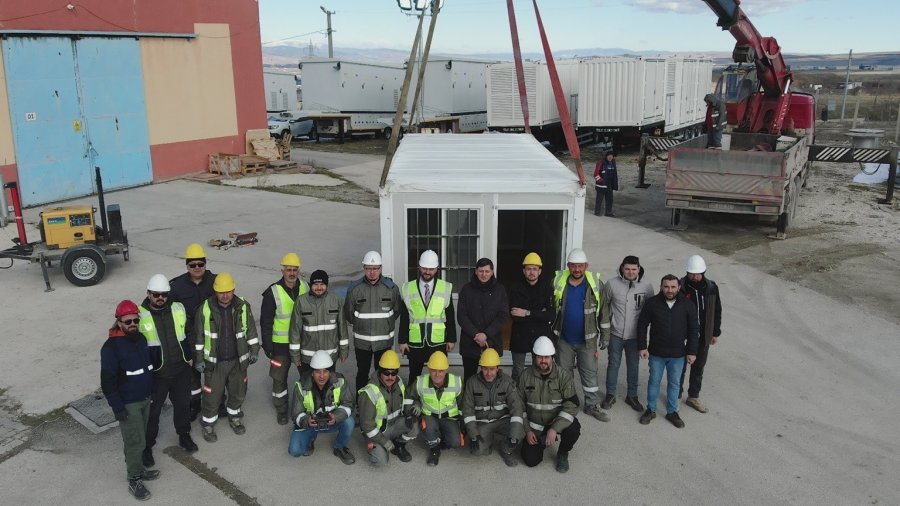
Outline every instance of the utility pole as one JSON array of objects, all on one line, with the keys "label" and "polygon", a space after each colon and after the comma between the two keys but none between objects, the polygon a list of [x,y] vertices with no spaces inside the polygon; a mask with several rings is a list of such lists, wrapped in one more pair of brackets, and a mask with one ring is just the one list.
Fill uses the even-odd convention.
[{"label": "utility pole", "polygon": [[328,54],[329,58],[333,58],[333,44],[332,35],[333,31],[332,29],[331,16],[336,12],[326,10],[324,6],[320,6],[320,9],[326,14],[327,18],[327,26],[328,48]]},{"label": "utility pole", "polygon": [[849,84],[850,69],[852,60],[852,48],[849,53],[848,60],[845,82],[843,98],[841,116],[841,120],[843,121],[845,117],[845,109],[846,103]]}]

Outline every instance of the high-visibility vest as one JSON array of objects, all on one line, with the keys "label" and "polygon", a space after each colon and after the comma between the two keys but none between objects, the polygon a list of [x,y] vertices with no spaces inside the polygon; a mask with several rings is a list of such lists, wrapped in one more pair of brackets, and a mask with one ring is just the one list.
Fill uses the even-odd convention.
[{"label": "high-visibility vest", "polygon": [[[274,283],[271,288],[276,306],[272,330],[272,343],[289,344],[289,330],[291,317],[295,301],[280,284]],[[298,297],[308,293],[309,288],[306,282],[301,279],[298,279],[299,286]]]},{"label": "high-visibility vest", "polygon": [[[568,270],[557,271],[553,282],[554,288],[554,303],[557,311],[561,309],[561,303],[563,295],[567,285],[567,281],[570,275]],[[590,271],[586,271],[584,276],[588,283],[590,289],[593,293],[597,304],[595,308],[597,314],[599,314],[602,300],[601,285],[599,275]]]},{"label": "high-visibility vest", "polygon": [[417,389],[422,405],[421,409],[423,414],[431,416],[433,414],[440,416],[445,414],[450,417],[456,417],[459,413],[459,409],[457,403],[457,399],[461,392],[461,382],[458,376],[448,373],[446,378],[447,382],[439,398],[436,389],[431,383],[431,379],[429,374],[421,376],[417,379]]},{"label": "high-visibility vest", "polygon": [[[438,345],[445,343],[446,321],[446,309],[452,302],[452,284],[438,278],[435,282],[434,291],[426,308],[418,288],[418,279],[409,282],[402,287],[401,294],[409,312],[409,336],[408,343],[415,347],[421,347],[426,340],[429,345]],[[431,331],[428,336],[422,336],[422,327],[430,324]]]},{"label": "high-visibility vest", "polygon": [[[375,423],[377,431],[381,431],[385,420],[390,421],[398,417],[402,412],[403,403],[399,409],[389,413],[387,411],[387,403],[378,386],[374,384],[370,383],[363,388],[359,390],[360,394],[365,393],[372,402],[376,409]],[[398,379],[399,387],[401,391],[401,397],[405,397],[405,385]],[[367,435],[367,437],[374,437],[374,435]]]},{"label": "high-visibility vest", "polygon": [[[160,347],[161,345],[158,333],[151,312],[141,305],[139,315],[140,320],[139,325],[140,333],[144,336],[150,346]],[[171,308],[176,336],[180,344],[186,339],[186,334],[185,330],[187,319],[186,311],[181,303],[177,302],[172,302]],[[158,368],[162,368],[164,361],[164,354],[160,352],[161,362]],[[185,362],[189,361],[184,355],[184,351],[182,347],[182,357]]]},{"label": "high-visibility vest", "polygon": [[[212,363],[216,363],[217,359],[213,354],[214,347],[211,340],[218,338],[217,332],[213,332],[210,325],[211,321],[211,311],[208,300],[203,303],[202,311],[204,335],[203,354],[204,360]],[[235,329],[235,334],[238,352],[242,351],[241,343],[244,343],[244,348],[255,343],[250,343],[245,340],[247,329],[247,309],[248,305],[244,299],[240,298],[243,303],[241,309],[241,329]],[[249,359],[249,350],[248,350],[238,358],[241,363]]]},{"label": "high-visibility vest", "polygon": [[[334,385],[333,392],[333,406],[324,406],[322,407],[325,412],[330,412],[340,407],[340,400],[341,390],[344,385],[344,378],[337,378]],[[308,390],[304,390],[301,382],[300,389],[303,401],[303,405],[307,414],[311,416],[314,415],[315,411],[313,393],[312,389]]]}]

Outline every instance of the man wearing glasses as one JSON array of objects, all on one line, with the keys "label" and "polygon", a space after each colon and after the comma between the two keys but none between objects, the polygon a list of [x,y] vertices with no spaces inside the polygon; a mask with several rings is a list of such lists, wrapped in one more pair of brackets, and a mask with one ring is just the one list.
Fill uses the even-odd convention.
[{"label": "man wearing glasses", "polygon": [[142,456],[144,467],[153,467],[155,462],[152,452],[159,430],[159,417],[167,397],[171,400],[173,407],[173,423],[179,438],[179,446],[191,454],[199,449],[190,436],[191,425],[189,415],[191,372],[193,346],[187,338],[186,328],[187,314],[183,305],[169,300],[169,281],[164,274],[156,274],[150,278],[147,287],[147,295],[140,307],[140,323],[139,330],[147,340],[153,365],[153,386],[149,418],[146,433],[146,445]]},{"label": "man wearing glasses", "polygon": [[[192,342],[196,342],[194,319],[197,310],[203,302],[214,295],[213,284],[216,275],[206,269],[206,254],[202,247],[195,242],[187,246],[184,256],[188,271],[170,280],[170,292],[169,297],[171,301],[180,303],[184,306],[187,316],[186,330],[188,339]],[[200,373],[193,369],[191,383],[190,420],[194,422],[200,411],[202,386]],[[224,399],[223,404],[220,408],[220,412],[224,410]]]},{"label": "man wearing glasses", "polygon": [[388,349],[382,355],[377,368],[370,378],[370,383],[360,390],[357,398],[360,430],[366,438],[370,464],[377,466],[387,465],[389,458],[388,452],[393,453],[403,462],[411,462],[411,457],[405,445],[417,437],[419,429],[413,416],[404,416],[404,411],[411,409],[413,401],[405,396],[405,386],[399,376],[400,360],[396,352]]}]

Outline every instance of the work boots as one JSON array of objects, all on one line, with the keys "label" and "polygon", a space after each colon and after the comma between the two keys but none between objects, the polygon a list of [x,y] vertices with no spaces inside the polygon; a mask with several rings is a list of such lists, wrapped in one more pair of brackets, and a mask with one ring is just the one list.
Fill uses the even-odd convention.
[{"label": "work boots", "polygon": [[145,470],[140,479],[144,481],[152,481],[158,478],[160,474],[159,470]]},{"label": "work boots", "polygon": [[561,452],[557,454],[556,471],[560,473],[566,473],[569,469],[568,456],[568,452]]},{"label": "work boots", "polygon": [[648,408],[644,412],[640,418],[640,423],[644,425],[648,425],[652,420],[656,418],[656,413],[652,411]]},{"label": "work boots", "polygon": [[406,447],[406,443],[396,443],[394,449],[391,450],[391,454],[392,453],[398,457],[402,462],[411,462],[412,458]]},{"label": "work boots", "polygon": [[426,462],[428,466],[436,466],[438,465],[441,452],[440,448],[437,446],[433,447],[427,449],[429,453]]},{"label": "work boots", "polygon": [[693,408],[697,411],[701,413],[707,413],[709,409],[705,407],[698,397],[688,397],[684,403]]},{"label": "work boots", "polygon": [[609,394],[607,394],[604,399],[600,404],[601,408],[607,410],[611,408],[615,403],[616,399],[615,395]]},{"label": "work boots", "polygon": [[626,395],[624,402],[630,406],[637,412],[643,412],[644,408],[636,396],[632,397],[627,397]]},{"label": "work boots", "polygon": [[179,437],[179,445],[185,452],[192,453],[197,451],[198,447],[193,440],[190,434],[180,434]]},{"label": "work boots", "polygon": [[142,479],[138,478],[139,479],[129,479],[129,492],[135,499],[143,501],[148,500],[151,496],[151,494],[144,485]]},{"label": "work boots", "polygon": [[602,422],[609,422],[610,420],[609,416],[605,412],[601,410],[599,405],[594,405],[592,406],[586,407],[585,412],[587,414]]},{"label": "work boots", "polygon": [[333,454],[339,458],[345,465],[351,465],[355,463],[355,457],[346,446],[341,448],[333,448]]},{"label": "work boots", "polygon": [[237,435],[243,435],[246,431],[246,427],[242,424],[241,419],[235,418],[229,420],[229,424],[233,431]]},{"label": "work boots", "polygon": [[217,441],[217,436],[215,432],[214,426],[210,425],[202,426],[202,433],[203,437],[206,442],[213,443]]}]

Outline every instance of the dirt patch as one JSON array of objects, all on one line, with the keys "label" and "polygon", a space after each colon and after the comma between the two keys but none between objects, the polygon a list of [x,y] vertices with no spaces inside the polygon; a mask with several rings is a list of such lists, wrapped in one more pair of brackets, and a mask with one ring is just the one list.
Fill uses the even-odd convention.
[{"label": "dirt patch", "polygon": [[361,137],[355,137],[351,139],[346,139],[342,145],[338,141],[333,139],[323,139],[319,142],[312,141],[296,142],[291,143],[293,148],[301,148],[306,150],[336,152],[359,154],[376,155],[384,156],[387,151],[388,140],[383,138]]}]

